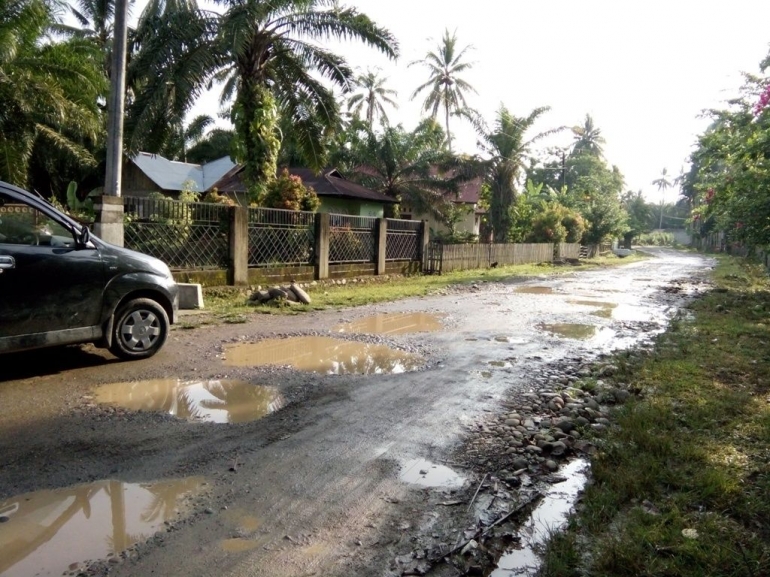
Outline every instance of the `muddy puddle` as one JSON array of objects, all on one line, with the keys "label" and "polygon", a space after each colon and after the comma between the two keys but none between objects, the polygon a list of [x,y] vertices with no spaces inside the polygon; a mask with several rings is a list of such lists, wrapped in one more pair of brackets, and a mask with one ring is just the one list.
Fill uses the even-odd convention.
[{"label": "muddy puddle", "polygon": [[521,287],[517,287],[513,292],[524,294],[532,294],[545,295],[554,294],[553,288],[544,286],[523,286]]},{"label": "muddy puddle", "polygon": [[595,336],[597,332],[597,327],[593,325],[573,323],[559,323],[555,324],[542,324],[537,327],[542,330],[564,338],[578,340],[586,340]]},{"label": "muddy puddle", "polygon": [[465,482],[465,478],[450,468],[442,465],[438,465],[424,459],[415,459],[404,463],[399,478],[404,482],[432,488],[460,488]]},{"label": "muddy puddle", "polygon": [[0,502],[0,548],[0,577],[58,576],[64,572],[78,570],[83,562],[111,557],[148,538],[179,515],[184,496],[193,494],[200,490],[203,481],[199,477],[143,484],[107,480],[61,489],[28,493]]},{"label": "muddy puddle", "polygon": [[401,313],[379,314],[352,322],[338,325],[334,328],[332,332],[346,333],[391,335],[440,331],[443,327],[441,320],[445,316],[418,312],[416,313]]},{"label": "muddy puddle", "polygon": [[280,409],[284,406],[284,399],[276,389],[233,380],[184,381],[177,379],[160,379],[137,382],[114,383],[101,386],[95,390],[95,399],[100,403],[123,407],[132,410],[142,410],[162,412],[187,420],[217,423],[241,423],[256,420]]},{"label": "muddy puddle", "polygon": [[288,365],[302,371],[326,374],[396,374],[416,370],[424,363],[420,356],[393,349],[384,345],[370,344],[325,337],[294,337],[286,339],[270,339],[254,343],[247,343],[227,346],[225,364],[229,366],[245,367],[274,365],[281,366]]},{"label": "muddy puddle", "polygon": [[521,527],[519,531],[520,540],[515,548],[504,554],[498,562],[497,569],[491,573],[491,577],[510,577],[535,574],[540,564],[540,560],[536,552],[547,540],[551,534],[564,526],[568,515],[576,503],[578,495],[587,481],[587,462],[583,460],[575,460],[558,472],[560,476],[566,477],[565,481],[551,486],[540,503],[534,510],[529,518]]}]

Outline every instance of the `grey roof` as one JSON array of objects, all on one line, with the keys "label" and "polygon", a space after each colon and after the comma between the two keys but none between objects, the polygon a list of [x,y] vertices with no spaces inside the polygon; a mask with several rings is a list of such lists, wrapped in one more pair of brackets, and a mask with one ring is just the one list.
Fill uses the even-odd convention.
[{"label": "grey roof", "polygon": [[203,165],[173,161],[156,154],[141,152],[131,159],[139,169],[162,190],[181,191],[185,182],[189,180],[194,182],[196,191],[205,192],[235,165],[229,157],[224,157]]}]

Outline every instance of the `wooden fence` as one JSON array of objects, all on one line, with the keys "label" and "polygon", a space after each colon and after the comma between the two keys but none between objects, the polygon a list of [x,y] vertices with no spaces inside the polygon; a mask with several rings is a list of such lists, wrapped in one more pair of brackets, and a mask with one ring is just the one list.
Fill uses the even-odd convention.
[{"label": "wooden fence", "polygon": [[578,259],[580,256],[580,243],[559,243],[556,248],[557,252],[556,257],[563,259]]},{"label": "wooden fence", "polygon": [[[426,264],[426,272],[439,274],[447,272],[485,268],[508,265],[533,264],[545,262],[554,262],[554,245],[549,243],[531,244],[467,244],[447,245],[439,243],[431,243]],[[565,244],[557,249],[563,250],[569,255],[573,254],[577,255],[579,251],[579,245]]]}]

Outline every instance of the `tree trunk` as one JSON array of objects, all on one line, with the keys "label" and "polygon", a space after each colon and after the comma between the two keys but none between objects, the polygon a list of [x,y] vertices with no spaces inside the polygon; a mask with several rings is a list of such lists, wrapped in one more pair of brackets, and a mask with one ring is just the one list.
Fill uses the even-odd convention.
[{"label": "tree trunk", "polygon": [[445,100],[445,120],[447,136],[448,148],[450,155],[452,152],[452,140],[450,131],[449,126],[449,104]]}]

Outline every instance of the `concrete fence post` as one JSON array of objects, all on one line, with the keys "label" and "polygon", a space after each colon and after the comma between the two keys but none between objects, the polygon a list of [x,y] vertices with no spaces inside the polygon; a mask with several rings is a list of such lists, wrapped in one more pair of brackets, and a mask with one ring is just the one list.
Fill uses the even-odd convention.
[{"label": "concrete fence post", "polygon": [[315,218],[315,244],[314,248],[315,258],[315,280],[321,280],[329,278],[329,258],[330,236],[330,217],[328,213],[316,213]]},{"label": "concrete fence post", "polygon": [[383,218],[379,218],[377,221],[376,232],[375,261],[376,265],[375,272],[376,275],[384,275],[386,271],[387,232],[387,219]]},{"label": "concrete fence post", "polygon": [[422,220],[420,230],[418,236],[418,257],[421,263],[421,267],[423,272],[427,271],[428,264],[427,260],[428,256],[428,249],[430,241],[430,228],[427,220]]},{"label": "concrete fence post", "polygon": [[248,207],[239,206],[229,207],[230,213],[230,218],[228,283],[234,286],[248,285],[248,260],[249,248],[248,219]]},{"label": "concrete fence post", "polygon": [[105,195],[99,197],[94,205],[96,216],[94,224],[94,234],[102,240],[111,244],[122,247],[124,246],[124,201],[122,197]]}]

